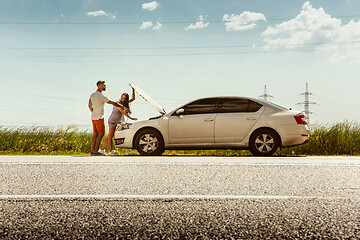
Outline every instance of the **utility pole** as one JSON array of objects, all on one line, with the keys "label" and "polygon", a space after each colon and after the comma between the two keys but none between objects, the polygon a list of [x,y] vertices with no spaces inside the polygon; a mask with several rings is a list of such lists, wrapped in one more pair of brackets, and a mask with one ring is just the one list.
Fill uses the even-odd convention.
[{"label": "utility pole", "polygon": [[304,112],[306,120],[308,124],[309,126],[310,124],[310,114],[314,113],[310,111],[310,107],[308,107],[312,104],[317,104],[314,102],[310,102],[309,97],[309,96],[313,94],[314,93],[309,92],[308,85],[308,83],[306,83],[306,88],[305,92],[299,94],[305,96],[305,101],[303,102],[297,103],[300,105],[304,105],[304,109],[303,114]]},{"label": "utility pole", "polygon": [[268,94],[267,93],[267,89],[265,84],[264,90],[264,94],[259,96],[261,98],[265,100],[266,101],[268,101],[268,98],[271,98],[274,97]]}]

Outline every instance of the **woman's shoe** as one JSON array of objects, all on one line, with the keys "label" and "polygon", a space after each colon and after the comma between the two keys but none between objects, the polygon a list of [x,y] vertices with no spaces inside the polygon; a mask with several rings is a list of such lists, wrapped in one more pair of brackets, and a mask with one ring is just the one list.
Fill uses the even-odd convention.
[{"label": "woman's shoe", "polygon": [[108,155],[111,156],[120,156],[114,151],[116,150],[112,150],[111,153],[110,151]]}]

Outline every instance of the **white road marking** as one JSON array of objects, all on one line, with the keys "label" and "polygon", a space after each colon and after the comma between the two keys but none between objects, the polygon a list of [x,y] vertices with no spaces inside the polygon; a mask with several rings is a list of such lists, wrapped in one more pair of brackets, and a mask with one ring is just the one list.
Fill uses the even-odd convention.
[{"label": "white road marking", "polygon": [[212,157],[190,156],[178,156],[144,157],[140,156],[104,157],[90,157],[68,156],[0,156],[0,166],[3,166],[7,164],[18,165],[171,165],[195,165],[202,166],[206,165],[213,166],[266,166],[351,166],[349,167],[360,166],[360,157]]},{"label": "white road marking", "polygon": [[36,199],[40,200],[63,199],[220,199],[224,200],[229,199],[275,199],[273,200],[282,199],[324,199],[328,200],[341,199],[347,199],[349,198],[339,197],[303,196],[298,196],[264,195],[0,195],[0,200],[19,199]]},{"label": "white road marking", "polygon": [[360,163],[242,163],[236,162],[232,163],[228,162],[219,163],[203,162],[198,163],[194,162],[0,162],[0,166],[3,165],[182,165],[205,166],[339,166],[360,167]]}]

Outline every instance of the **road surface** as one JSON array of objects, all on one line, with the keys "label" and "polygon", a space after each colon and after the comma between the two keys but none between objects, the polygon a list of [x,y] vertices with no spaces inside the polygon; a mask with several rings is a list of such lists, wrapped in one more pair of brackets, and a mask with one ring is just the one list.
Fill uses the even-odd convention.
[{"label": "road surface", "polygon": [[10,238],[83,238],[174,239],[269,238],[360,238],[360,157],[291,157],[265,158],[243,157],[88,157],[62,156],[2,156],[0,160],[0,235]]}]

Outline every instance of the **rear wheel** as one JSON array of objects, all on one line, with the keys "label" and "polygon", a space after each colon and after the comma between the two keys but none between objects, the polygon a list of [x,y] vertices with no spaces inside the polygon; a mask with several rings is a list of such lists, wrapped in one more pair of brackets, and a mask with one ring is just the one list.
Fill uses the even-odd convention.
[{"label": "rear wheel", "polygon": [[268,129],[262,129],[258,131],[257,131],[251,136],[249,144],[250,152],[255,156],[272,156],[276,151],[280,144],[280,140],[278,136],[275,131]]},{"label": "rear wheel", "polygon": [[161,155],[164,151],[164,143],[162,137],[159,132],[156,131],[152,129],[146,129],[137,134],[135,141],[135,146],[137,150],[141,155],[148,156],[154,156]]}]

